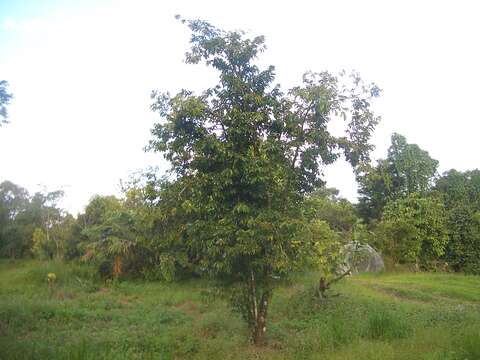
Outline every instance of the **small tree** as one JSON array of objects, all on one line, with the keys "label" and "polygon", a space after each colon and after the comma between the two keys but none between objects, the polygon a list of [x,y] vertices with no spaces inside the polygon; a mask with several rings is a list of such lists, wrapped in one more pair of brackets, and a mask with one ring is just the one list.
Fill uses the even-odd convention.
[{"label": "small tree", "polygon": [[127,266],[131,266],[135,250],[140,243],[137,228],[135,221],[135,213],[126,208],[124,202],[112,196],[94,196],[86,208],[86,213],[81,217],[84,217],[85,225],[81,233],[85,239],[83,244],[85,249],[85,254],[83,258],[87,260],[93,259],[100,263],[101,271],[106,273],[102,275],[113,275],[116,279],[125,271]]},{"label": "small tree", "polygon": [[47,238],[46,233],[40,228],[36,228],[33,234],[32,238],[33,244],[32,251],[35,256],[41,259],[52,259],[56,251],[55,247],[55,243]]},{"label": "small tree", "polygon": [[[273,65],[262,70],[253,62],[265,49],[264,38],[260,36],[250,39],[241,31],[228,32],[220,30],[203,21],[184,21],[192,31],[191,50],[186,55],[187,63],[195,64],[203,61],[219,72],[219,84],[198,95],[184,89],[175,96],[154,91],[152,109],[158,111],[163,120],[153,127],[150,149],[161,152],[171,164],[179,186],[177,195],[187,193],[188,197],[180,205],[190,219],[180,227],[179,237],[185,249],[195,260],[199,273],[210,276],[220,281],[226,289],[235,289],[234,303],[250,326],[253,342],[258,345],[264,343],[267,324],[267,315],[276,279],[287,276],[303,262],[302,256],[310,246],[302,236],[305,222],[301,210],[305,193],[310,193],[323,184],[321,168],[336,161],[342,153],[355,168],[368,160],[370,134],[379,120],[370,110],[371,99],[379,95],[379,88],[373,84],[365,84],[357,74],[334,76],[327,72],[305,74],[302,86],[297,86],[285,93],[274,83],[275,73]],[[339,138],[328,131],[328,123],[346,120],[346,133]]]}]

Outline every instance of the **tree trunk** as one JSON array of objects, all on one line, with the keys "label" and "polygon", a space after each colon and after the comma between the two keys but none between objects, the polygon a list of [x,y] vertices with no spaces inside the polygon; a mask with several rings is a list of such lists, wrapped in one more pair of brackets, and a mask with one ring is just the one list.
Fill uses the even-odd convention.
[{"label": "tree trunk", "polygon": [[325,293],[328,288],[328,284],[326,281],[325,277],[320,277],[319,284],[317,291],[317,294],[318,298],[322,299],[326,298]]},{"label": "tree trunk", "polygon": [[318,287],[316,291],[316,294],[319,299],[323,299],[327,298],[326,293],[326,292],[330,287],[332,284],[339,281],[345,277],[352,274],[350,268],[349,270],[327,282],[326,278],[324,277],[320,277],[319,283]]},{"label": "tree trunk", "polygon": [[114,259],[113,274],[115,278],[117,278],[121,275],[122,271],[122,264],[121,257],[118,255],[116,255]]},{"label": "tree trunk", "polygon": [[250,312],[249,316],[251,320],[251,334],[253,342],[256,346],[263,346],[266,342],[265,336],[267,328],[266,325],[267,311],[269,306],[272,295],[272,290],[267,288],[263,292],[259,302],[257,295],[257,286],[253,270],[250,273],[249,285],[250,299]]},{"label": "tree trunk", "polygon": [[260,346],[265,345],[266,341],[265,336],[267,328],[266,325],[267,312],[270,300],[272,296],[272,292],[270,290],[266,290],[263,294],[259,305],[257,319],[256,317],[253,332],[253,341],[256,346]]}]

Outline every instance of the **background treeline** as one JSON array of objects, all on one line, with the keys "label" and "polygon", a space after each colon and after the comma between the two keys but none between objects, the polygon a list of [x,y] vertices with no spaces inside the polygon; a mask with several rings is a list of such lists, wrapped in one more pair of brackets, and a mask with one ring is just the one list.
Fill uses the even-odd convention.
[{"label": "background treeline", "polygon": [[[328,261],[328,256],[334,258],[338,256],[339,245],[353,240],[372,245],[384,254],[391,264],[410,264],[417,269],[461,271],[480,274],[480,170],[461,172],[453,169],[439,176],[437,172],[438,162],[430,157],[426,151],[414,144],[409,144],[403,136],[394,133],[386,159],[378,160],[375,166],[368,167],[358,177],[360,198],[358,205],[338,196],[338,190],[324,187],[308,196],[304,204],[305,219],[314,223],[316,235],[324,239],[325,249],[322,249],[326,265],[331,266],[336,261]],[[81,214],[75,218],[58,206],[63,191],[30,194],[23,188],[6,180],[0,184],[0,253],[2,257],[15,258],[36,257],[44,259],[76,260],[94,263],[105,277],[115,277],[132,274],[149,278],[171,280],[180,277],[198,275],[203,271],[193,247],[187,246],[182,236],[190,215],[188,199],[190,195],[179,182],[156,177],[154,173],[145,173],[126,185],[121,198],[110,196],[94,196]]]},{"label": "background treeline", "polygon": [[415,144],[409,144],[404,137],[398,134],[393,134],[387,158],[379,160],[375,167],[369,168],[363,176],[358,177],[360,198],[357,206],[359,214],[372,233],[371,241],[396,263],[410,263],[425,269],[442,268],[480,274],[480,211],[480,170],[461,172],[452,169],[441,176],[437,175],[438,161],[430,157],[428,153]]}]

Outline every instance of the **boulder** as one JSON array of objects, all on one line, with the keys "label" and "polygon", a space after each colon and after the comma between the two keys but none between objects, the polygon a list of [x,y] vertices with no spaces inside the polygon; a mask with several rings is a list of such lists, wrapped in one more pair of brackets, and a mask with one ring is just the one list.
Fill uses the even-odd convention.
[{"label": "boulder", "polygon": [[345,260],[343,265],[340,269],[341,273],[351,270],[352,273],[371,272],[379,272],[384,270],[385,268],[384,262],[382,256],[374,248],[367,244],[363,244],[354,241],[344,245],[343,252]]}]

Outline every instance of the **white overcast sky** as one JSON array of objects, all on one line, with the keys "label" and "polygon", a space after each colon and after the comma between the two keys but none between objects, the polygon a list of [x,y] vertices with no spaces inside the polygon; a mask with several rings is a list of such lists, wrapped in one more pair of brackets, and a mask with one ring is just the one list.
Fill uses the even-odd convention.
[{"label": "white overcast sky", "polygon": [[[15,98],[9,109],[11,123],[0,128],[0,181],[10,180],[34,192],[41,183],[51,190],[63,188],[67,194],[63,205],[73,213],[81,211],[93,194],[117,194],[119,181],[132,172],[152,165],[164,170],[168,167],[159,154],[144,154],[143,149],[150,137],[149,130],[158,117],[149,110],[151,89],[175,92],[182,88],[200,90],[215,83],[214,73],[200,65],[195,66],[183,64],[183,55],[188,48],[188,30],[173,18],[176,13],[188,18],[200,18],[226,29],[242,29],[266,36],[268,50],[261,58],[261,64],[274,64],[277,70],[277,81],[287,88],[300,83],[302,73],[308,71],[354,69],[360,72],[365,80],[376,82],[383,90],[382,97],[376,101],[375,110],[383,119],[373,138],[376,148],[373,158],[385,157],[391,132],[399,132],[428,151],[440,162],[440,172],[453,168],[464,170],[480,167],[478,150],[480,63],[480,6],[478,1],[257,1],[120,1],[0,0],[0,79],[8,80]],[[340,163],[327,170],[328,185],[339,188],[343,196],[355,201],[356,186],[352,171],[344,164]]]}]

